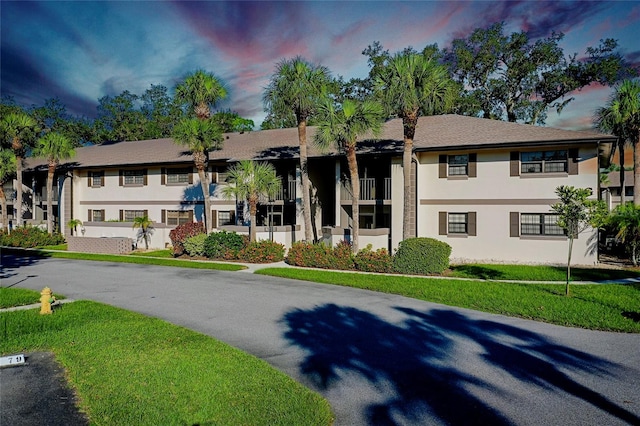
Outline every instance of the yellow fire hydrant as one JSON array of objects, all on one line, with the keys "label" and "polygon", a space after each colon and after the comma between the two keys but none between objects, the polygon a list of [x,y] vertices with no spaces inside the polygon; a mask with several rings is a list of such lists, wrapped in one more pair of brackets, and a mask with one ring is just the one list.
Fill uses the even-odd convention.
[{"label": "yellow fire hydrant", "polygon": [[46,287],[42,290],[40,299],[41,305],[40,314],[52,314],[51,304],[55,302],[55,298],[52,293],[52,289]]}]

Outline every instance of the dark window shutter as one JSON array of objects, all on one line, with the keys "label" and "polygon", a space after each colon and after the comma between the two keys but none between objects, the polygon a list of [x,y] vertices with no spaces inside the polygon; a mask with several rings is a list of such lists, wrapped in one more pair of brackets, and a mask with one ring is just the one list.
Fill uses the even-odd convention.
[{"label": "dark window shutter", "polygon": [[468,164],[468,177],[477,177],[477,154],[475,153],[470,153],[468,159],[469,157]]},{"label": "dark window shutter", "polygon": [[218,215],[216,210],[212,210],[212,228],[218,228]]},{"label": "dark window shutter", "polygon": [[520,174],[520,156],[519,152],[515,151],[510,153],[510,176],[519,176]]},{"label": "dark window shutter", "polygon": [[231,210],[229,211],[230,215],[230,220],[231,224],[235,224],[236,223],[235,216],[236,212],[233,210]]},{"label": "dark window shutter", "polygon": [[148,217],[148,210],[143,210],[143,216],[144,216]]},{"label": "dark window shutter", "polygon": [[519,213],[520,212],[510,212],[510,237],[519,237],[520,235]]},{"label": "dark window shutter", "polygon": [[119,170],[119,186],[124,186],[124,175],[123,170]]},{"label": "dark window shutter", "polygon": [[148,178],[147,169],[143,169],[143,185],[147,186],[146,185],[148,184]]},{"label": "dark window shutter", "polygon": [[189,173],[188,178],[188,182],[189,184],[193,184],[193,176],[194,172],[193,168],[188,168]]},{"label": "dark window shutter", "polygon": [[100,180],[100,185],[103,186],[105,185],[105,175],[104,170],[102,173],[101,171]]},{"label": "dark window shutter", "polygon": [[166,185],[166,179],[167,169],[165,168],[161,168],[161,185]]},{"label": "dark window shutter", "polygon": [[92,185],[92,177],[93,174],[90,170],[88,173],[88,186],[91,187]]},{"label": "dark window shutter", "polygon": [[103,209],[101,210],[99,211],[101,211],[102,221],[106,221],[105,210]]},{"label": "dark window shutter", "polygon": [[88,218],[87,220],[90,222],[92,221],[92,211],[90,208],[88,211],[87,219]]},{"label": "dark window shutter", "polygon": [[571,148],[573,149],[569,149],[568,168],[568,174],[571,175],[577,175],[578,173],[578,165],[579,149],[577,148]]},{"label": "dark window shutter", "polygon": [[447,155],[439,155],[439,178],[446,178],[447,176],[447,167],[448,169]]},{"label": "dark window shutter", "polygon": [[439,235],[447,235],[447,212],[439,212]]},{"label": "dark window shutter", "polygon": [[164,224],[166,224],[166,211],[167,210],[163,209],[161,211],[161,222]]},{"label": "dark window shutter", "polygon": [[189,221],[192,222],[193,222],[194,213],[193,210],[190,210],[189,213]]},{"label": "dark window shutter", "polygon": [[476,212],[468,212],[467,219],[468,223],[467,224],[467,234],[470,236],[476,236],[477,234],[477,225],[476,227],[477,220],[477,216]]},{"label": "dark window shutter", "polygon": [[122,221],[124,220],[124,210],[119,210],[119,220]]}]

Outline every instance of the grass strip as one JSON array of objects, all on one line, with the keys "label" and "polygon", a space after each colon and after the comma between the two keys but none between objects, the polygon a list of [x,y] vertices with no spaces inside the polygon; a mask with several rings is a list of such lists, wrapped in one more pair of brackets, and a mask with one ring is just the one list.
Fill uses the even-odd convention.
[{"label": "grass strip", "polygon": [[524,318],[561,325],[599,330],[640,333],[640,284],[575,285],[571,287],[572,297],[564,297],[564,286],[553,284],[526,284],[416,277],[386,275],[364,274],[295,268],[265,268],[255,272],[259,274],[352,287],[405,296],[421,300],[493,313]]},{"label": "grass strip", "polygon": [[[484,279],[489,280],[541,281],[566,281],[566,266],[532,265],[470,264],[464,264],[462,265],[452,265],[446,275],[451,277]],[[640,277],[640,270],[624,269],[594,268],[589,268],[571,267],[571,281],[596,281],[617,280]]]},{"label": "grass strip", "polygon": [[[2,309],[16,306],[20,306],[39,303],[40,293],[33,290],[13,288],[0,287],[0,309]],[[55,295],[57,299],[59,295]]]},{"label": "grass strip", "polygon": [[263,361],[207,336],[149,317],[94,302],[83,301],[59,306],[53,315],[42,316],[35,310],[0,313],[0,325],[3,331],[0,347],[1,354],[35,351],[52,351],[67,371],[68,379],[79,397],[81,409],[85,411],[94,425],[186,425],[205,424],[228,425],[329,425],[332,421],[332,414],[327,401]]}]

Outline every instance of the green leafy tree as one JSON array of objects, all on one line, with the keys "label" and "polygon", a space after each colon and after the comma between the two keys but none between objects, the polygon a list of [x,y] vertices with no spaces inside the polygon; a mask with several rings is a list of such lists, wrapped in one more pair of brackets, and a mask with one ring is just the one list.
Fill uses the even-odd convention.
[{"label": "green leafy tree", "polygon": [[9,229],[8,222],[7,200],[4,189],[4,185],[12,179],[16,172],[16,157],[12,150],[0,146],[0,207],[2,211],[3,222],[3,228]]},{"label": "green leafy tree", "polygon": [[211,232],[212,226],[210,190],[210,184],[207,171],[208,159],[208,152],[212,150],[216,150],[221,148],[223,140],[221,132],[217,125],[210,120],[203,120],[195,118],[184,118],[174,126],[172,135],[175,143],[185,146],[191,151],[196,169],[198,173],[203,194],[205,224],[207,233]]},{"label": "green leafy tree", "polygon": [[67,226],[70,230],[71,231],[71,235],[77,235],[77,228],[78,226],[82,226],[82,221],[81,221],[78,219],[72,219],[67,222]]},{"label": "green leafy tree", "polygon": [[142,102],[141,111],[146,120],[146,124],[143,134],[144,139],[156,139],[170,136],[174,125],[181,117],[183,113],[179,102],[168,94],[168,89],[164,85],[153,85],[139,97]]},{"label": "green leafy tree", "polygon": [[292,112],[295,116],[300,149],[300,167],[302,186],[303,211],[305,232],[305,241],[314,241],[314,229],[311,222],[311,203],[310,186],[307,163],[308,163],[306,130],[309,118],[315,113],[322,99],[326,97],[327,87],[331,79],[328,69],[322,66],[313,65],[299,56],[279,62],[263,95],[265,110],[269,114],[280,119],[289,117]]},{"label": "green leafy tree", "polygon": [[628,202],[616,207],[610,216],[608,224],[616,233],[616,238],[620,243],[624,244],[629,253],[634,266],[638,266],[640,254],[640,207],[634,203]]},{"label": "green leafy tree", "polygon": [[505,119],[511,122],[521,121],[530,124],[544,124],[549,109],[554,108],[559,114],[573,99],[565,96],[592,83],[611,84],[627,71],[622,57],[617,51],[617,42],[612,39],[602,40],[599,46],[586,48],[587,59],[578,59],[576,54],[567,57],[559,44],[565,35],[555,32],[549,37],[532,42],[526,32],[515,32],[510,35],[504,35],[504,23],[498,23],[486,28],[476,29],[469,37],[454,40],[450,49],[444,50],[444,60],[448,65],[454,79],[466,87],[467,113],[495,119]]},{"label": "green leafy tree", "polygon": [[633,200],[635,205],[640,205],[640,82],[632,80],[624,80],[616,89],[606,106],[599,109],[596,114],[596,125],[599,129],[615,134],[618,138],[617,149],[619,149],[621,194],[623,205],[625,201],[624,194],[624,148],[625,144],[631,144],[634,151],[634,196]]},{"label": "green leafy tree", "polygon": [[273,198],[277,194],[281,187],[281,180],[277,175],[275,169],[271,164],[267,163],[245,160],[236,164],[229,169],[228,178],[229,185],[224,187],[222,193],[224,197],[230,199],[234,198],[239,199],[246,200],[249,206],[250,220],[250,242],[256,242],[256,218],[257,206],[262,197]]},{"label": "green leafy tree", "polygon": [[50,234],[53,233],[53,183],[56,170],[61,160],[72,158],[75,154],[74,144],[64,135],[54,132],[50,132],[39,138],[33,152],[33,156],[43,158],[48,161],[48,169],[46,186],[47,200],[47,229]]},{"label": "green leafy tree", "polygon": [[115,97],[109,96],[105,96],[99,99],[98,112],[98,116],[94,122],[94,130],[96,134],[96,142],[100,143],[108,141],[135,141],[144,139],[144,131],[147,125],[147,119],[137,106],[139,101],[139,96],[126,90]]},{"label": "green leafy tree", "polygon": [[566,296],[570,296],[570,269],[573,245],[574,240],[580,233],[593,226],[598,219],[602,217],[602,210],[606,208],[603,203],[596,200],[589,199],[593,191],[589,188],[575,188],[571,186],[559,186],[556,191],[559,201],[550,207],[558,216],[557,224],[565,231],[568,238],[569,244],[567,265]]},{"label": "green leafy tree", "polygon": [[229,110],[224,111],[219,111],[212,115],[212,120],[218,124],[222,131],[226,133],[237,132],[248,132],[252,131],[255,125],[252,120],[241,117],[237,112]]},{"label": "green leafy tree", "polygon": [[198,70],[187,76],[182,83],[177,86],[175,92],[175,97],[177,101],[188,106],[189,109],[195,114],[198,119],[205,120],[211,117],[211,107],[215,106],[217,102],[227,97],[227,92],[221,81],[212,73],[207,72],[203,70]]},{"label": "green leafy tree", "polygon": [[382,106],[378,103],[370,100],[360,101],[346,99],[340,106],[328,99],[320,105],[318,113],[318,127],[315,136],[315,142],[325,148],[331,145],[335,146],[346,156],[349,170],[352,192],[352,228],[353,232],[352,249],[354,253],[358,253],[360,183],[356,152],[358,138],[369,132],[375,137],[380,134],[384,112]]},{"label": "green leafy tree", "polygon": [[75,117],[68,113],[64,104],[57,98],[51,98],[46,100],[42,106],[35,106],[30,109],[30,113],[34,119],[38,122],[38,126],[44,133],[55,132],[66,136],[76,147],[95,140],[95,135],[92,121],[84,117]]},{"label": "green leafy tree", "polygon": [[376,98],[380,99],[388,114],[398,116],[403,122],[404,143],[403,162],[404,192],[403,229],[403,240],[412,237],[414,232],[410,227],[411,206],[411,163],[413,152],[413,141],[418,120],[420,115],[435,115],[443,113],[452,108],[458,96],[459,91],[457,85],[448,77],[447,69],[421,54],[414,53],[400,52],[389,59],[379,73],[376,80],[375,89]]},{"label": "green leafy tree", "polygon": [[138,236],[138,242],[141,238],[145,243],[145,249],[149,250],[149,242],[151,235],[153,231],[153,221],[149,219],[147,215],[140,217],[135,217],[133,224],[133,229],[139,229]]},{"label": "green leafy tree", "polygon": [[23,213],[23,160],[26,154],[26,148],[30,146],[37,133],[38,129],[36,120],[26,113],[20,111],[10,113],[3,117],[0,126],[4,139],[9,142],[16,159],[16,176],[17,180],[16,197],[14,207],[18,224],[22,223]]}]

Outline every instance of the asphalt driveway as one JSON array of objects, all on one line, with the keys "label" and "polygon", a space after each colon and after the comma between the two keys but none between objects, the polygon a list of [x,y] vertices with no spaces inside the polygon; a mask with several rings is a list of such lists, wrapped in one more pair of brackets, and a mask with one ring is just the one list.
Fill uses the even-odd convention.
[{"label": "asphalt driveway", "polygon": [[334,409],[337,425],[412,425],[416,424],[489,425],[607,425],[640,424],[640,335],[600,332],[569,328],[461,309],[368,291],[254,275],[244,272],[219,272],[139,265],[52,259],[22,259],[2,255],[1,285],[41,290],[45,285],[69,298],[95,300],[156,317],[207,334],[257,356],[326,397]]}]

